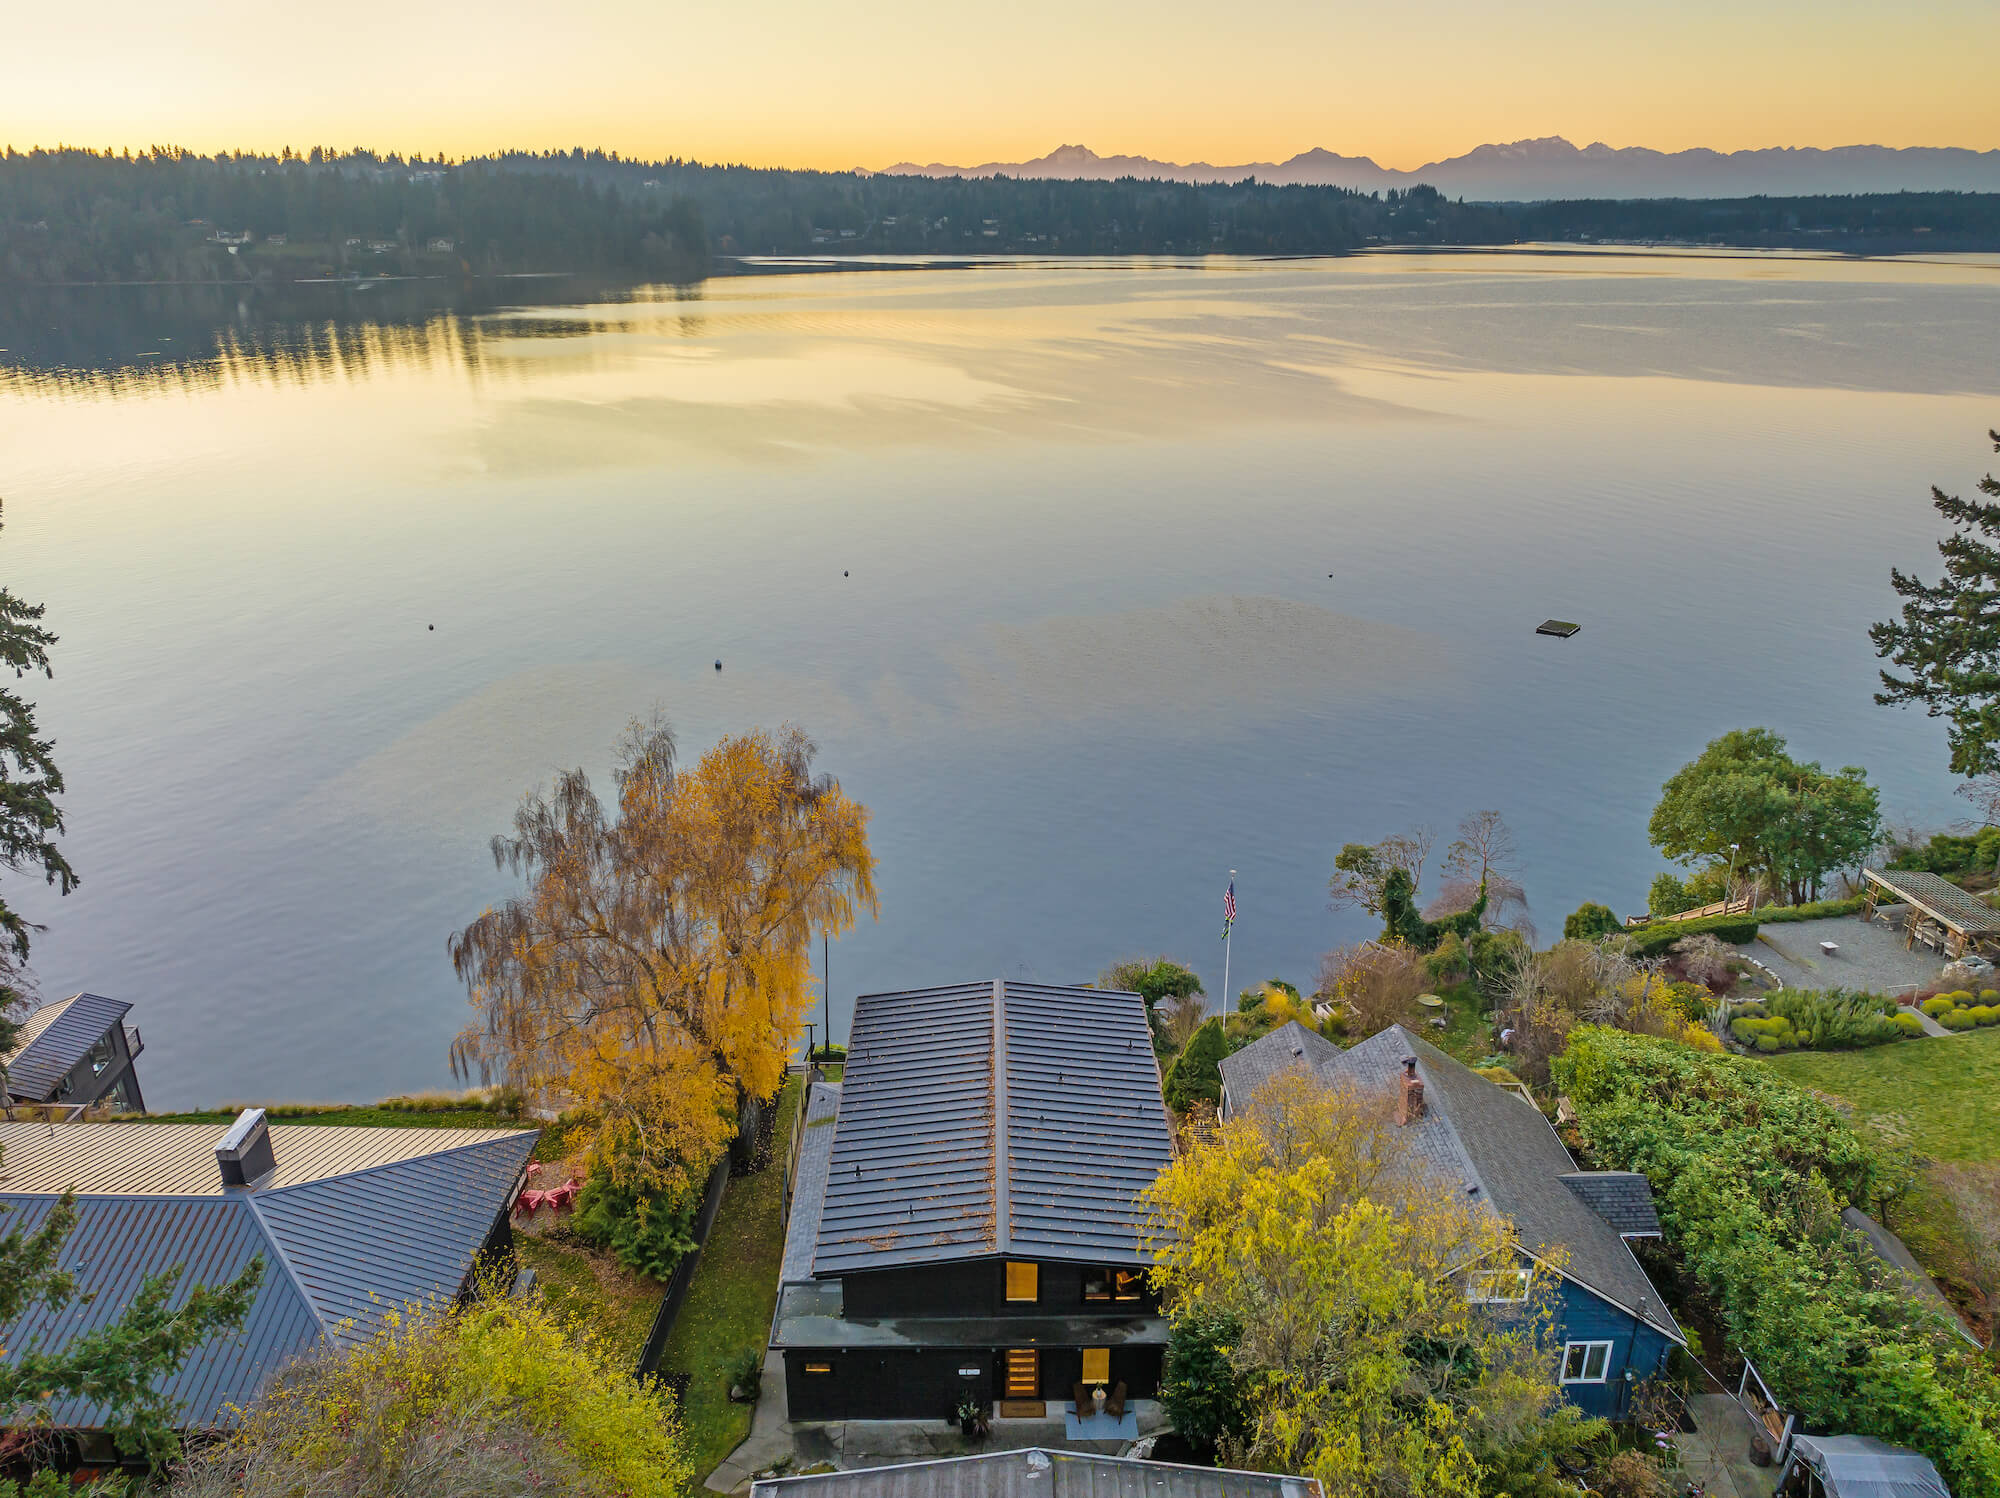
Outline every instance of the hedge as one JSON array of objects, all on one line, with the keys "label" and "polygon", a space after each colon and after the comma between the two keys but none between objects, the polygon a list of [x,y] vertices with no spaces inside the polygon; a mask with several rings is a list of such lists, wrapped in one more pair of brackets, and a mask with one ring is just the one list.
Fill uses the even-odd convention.
[{"label": "hedge", "polygon": [[1702,918],[1688,921],[1656,921],[1635,931],[1631,937],[1633,955],[1643,957],[1659,956],[1676,942],[1688,936],[1705,933],[1712,934],[1725,943],[1736,944],[1746,943],[1755,939],[1759,924],[1756,918],[1740,915],[1728,915]]},{"label": "hedge", "polygon": [[1892,1184],[1866,1143],[1827,1103],[1755,1060],[1705,1053],[1671,1041],[1585,1025],[1570,1033],[1567,1051],[1550,1064],[1556,1085],[1571,1101],[1596,1168],[1643,1172],[1652,1184],[1667,1243],[1720,1314],[1733,1344],[1758,1366],[1781,1403],[1799,1412],[1807,1428],[1851,1432],[1913,1447],[1934,1461],[1956,1498],[2000,1498],[2000,1375],[1960,1341],[1949,1316],[1897,1285],[1857,1233],[1842,1228],[1839,1210],[1850,1202],[1869,1210]]},{"label": "hedge", "polygon": [[1765,906],[1754,912],[1757,920],[1764,925],[1844,917],[1859,913],[1866,905],[1866,897],[1854,897],[1849,899],[1820,901],[1794,906]]}]

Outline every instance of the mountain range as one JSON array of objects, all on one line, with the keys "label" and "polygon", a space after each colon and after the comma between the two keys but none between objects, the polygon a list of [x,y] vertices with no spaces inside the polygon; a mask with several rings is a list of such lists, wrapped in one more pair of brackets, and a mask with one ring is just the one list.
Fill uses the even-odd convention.
[{"label": "mountain range", "polygon": [[1950,190],[2000,192],[2000,150],[1860,145],[1831,148],[1772,148],[1724,152],[1700,148],[1671,152],[1595,143],[1581,149],[1560,136],[1478,146],[1467,153],[1406,171],[1382,167],[1371,159],[1314,148],[1281,161],[1218,166],[1203,162],[1181,164],[1128,155],[1100,156],[1082,145],[1064,145],[1033,161],[966,166],[901,162],[884,170],[895,175],[1111,180],[1132,177],[1199,183],[1240,181],[1248,176],[1272,184],[1332,185],[1374,192],[1426,184],[1452,197],[1497,202],[1579,198],[1711,198]]}]

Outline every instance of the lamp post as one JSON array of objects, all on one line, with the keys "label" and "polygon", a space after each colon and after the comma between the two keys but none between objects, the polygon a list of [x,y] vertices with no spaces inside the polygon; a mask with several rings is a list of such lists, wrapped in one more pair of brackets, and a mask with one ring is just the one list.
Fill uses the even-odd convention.
[{"label": "lamp post", "polygon": [[1727,915],[1733,894],[1734,880],[1734,871],[1736,864],[1737,854],[1740,847],[1740,843],[1732,843],[1732,855],[1725,889],[1724,914]]}]

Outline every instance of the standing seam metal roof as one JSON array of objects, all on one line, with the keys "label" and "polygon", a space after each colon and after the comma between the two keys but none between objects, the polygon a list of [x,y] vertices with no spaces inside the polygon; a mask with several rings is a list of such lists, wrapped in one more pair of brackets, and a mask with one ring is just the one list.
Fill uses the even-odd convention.
[{"label": "standing seam metal roof", "polygon": [[[241,1332],[205,1342],[162,1389],[180,1404],[188,1428],[227,1427],[278,1368],[325,1337],[342,1344],[372,1335],[389,1309],[456,1296],[539,1137],[539,1131],[375,1130],[347,1127],[337,1132],[428,1135],[431,1152],[285,1187],[211,1192],[78,1194],[77,1223],[58,1259],[88,1296],[55,1313],[36,1307],[10,1327],[1,1342],[10,1361],[37,1345],[54,1351],[75,1337],[116,1321],[147,1277],[179,1264],[185,1268],[174,1296],[182,1304],[196,1285],[220,1285],[262,1253],[266,1272]],[[56,1202],[59,1187],[34,1193],[0,1190],[0,1225],[33,1231]],[[97,1127],[138,1145],[154,1130],[197,1128],[208,1140],[208,1175],[219,1180],[213,1152],[221,1127],[131,1124],[54,1126],[56,1136]],[[99,1429],[109,1412],[89,1399],[69,1399],[46,1411],[54,1429]],[[286,1144],[272,1128],[282,1180]],[[301,1126],[286,1135],[335,1132]],[[99,1182],[78,1180],[85,1193]]]},{"label": "standing seam metal roof", "polygon": [[1143,999],[1123,992],[993,982],[860,997],[857,1003],[813,1264],[817,1275],[1007,1253],[1054,1259],[1138,1258],[1142,1217],[1135,1198],[1173,1156]]},{"label": "standing seam metal roof", "polygon": [[1320,1498],[1322,1490],[1315,1479],[1267,1473],[1176,1465],[1131,1458],[1034,1448],[761,1481],[753,1485],[751,1498]]},{"label": "standing seam metal roof", "polygon": [[27,1019],[14,1051],[6,1058],[8,1092],[18,1099],[49,1102],[56,1087],[112,1027],[122,1021],[132,1007],[129,1003],[89,993],[81,993],[46,1007]]}]

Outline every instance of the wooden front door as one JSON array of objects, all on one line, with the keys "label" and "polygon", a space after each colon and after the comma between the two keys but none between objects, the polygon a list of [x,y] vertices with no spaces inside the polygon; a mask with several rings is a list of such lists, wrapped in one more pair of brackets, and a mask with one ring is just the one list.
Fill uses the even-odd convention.
[{"label": "wooden front door", "polygon": [[1039,1355],[1036,1349],[1008,1349],[1005,1355],[1005,1398],[1012,1400],[1032,1400],[1040,1397],[1039,1367]]}]

